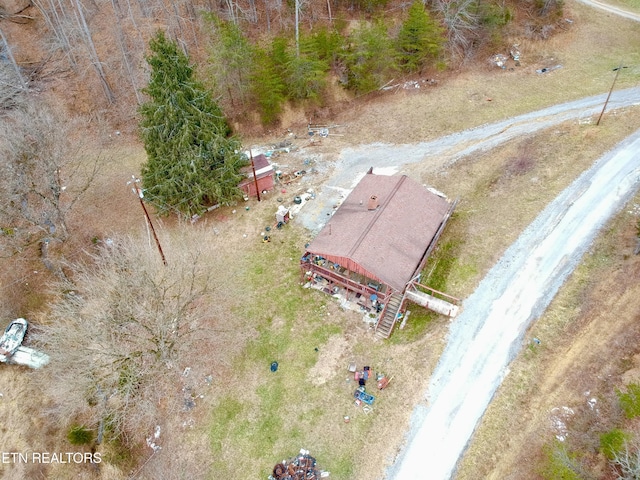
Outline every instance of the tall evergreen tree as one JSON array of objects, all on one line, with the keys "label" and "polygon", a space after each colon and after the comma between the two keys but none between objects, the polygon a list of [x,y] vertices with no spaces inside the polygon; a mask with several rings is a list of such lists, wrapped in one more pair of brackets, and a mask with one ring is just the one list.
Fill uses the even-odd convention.
[{"label": "tall evergreen tree", "polygon": [[238,170],[247,163],[241,153],[239,140],[231,136],[231,130],[221,110],[201,83],[194,78],[194,72],[186,55],[178,49],[176,43],[166,38],[160,30],[150,41],[151,54],[146,59],[151,68],[149,84],[143,91],[151,98],[139,108],[141,116],[141,134],[147,154],[147,160],[142,169],[142,182],[146,199],[156,206],[160,212],[166,214],[173,210],[188,216],[203,212],[208,205],[228,202],[242,195],[237,186],[242,177]]},{"label": "tall evergreen tree", "polygon": [[364,23],[354,30],[348,40],[347,45],[342,55],[343,64],[346,68],[345,83],[347,87],[360,94],[367,93],[377,89],[390,79],[392,74],[396,69],[394,58],[393,44],[388,35],[387,27],[382,19],[371,23]]},{"label": "tall evergreen tree", "polygon": [[329,68],[328,60],[320,58],[320,52],[314,49],[314,39],[304,34],[300,41],[300,55],[294,55],[292,51],[288,55],[288,60],[285,66],[285,81],[287,88],[288,98],[294,101],[307,100],[318,100],[322,98],[322,92],[326,85]]},{"label": "tall evergreen tree", "polygon": [[441,52],[444,41],[443,30],[431,17],[421,1],[414,0],[408,12],[408,16],[402,25],[397,38],[398,64],[405,72],[412,73],[421,70],[431,60],[435,60]]},{"label": "tall evergreen tree", "polygon": [[236,23],[222,20],[213,13],[203,14],[207,24],[211,29],[210,35],[211,39],[209,61],[209,70],[216,89],[219,94],[225,101],[224,105],[231,108],[246,105],[251,99],[251,78],[256,67],[256,50]]},{"label": "tall evergreen tree", "polygon": [[279,64],[273,48],[270,52],[258,49],[256,57],[257,59],[255,72],[252,81],[253,92],[257,100],[261,120],[264,125],[274,124],[283,110],[283,106],[286,100],[286,86],[283,79],[282,74],[281,64]]}]

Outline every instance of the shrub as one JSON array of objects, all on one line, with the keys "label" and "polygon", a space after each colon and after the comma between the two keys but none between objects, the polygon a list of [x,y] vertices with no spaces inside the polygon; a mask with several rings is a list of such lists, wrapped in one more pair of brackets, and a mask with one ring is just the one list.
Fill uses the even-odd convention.
[{"label": "shrub", "polygon": [[435,61],[441,53],[445,40],[443,31],[425,8],[422,2],[414,1],[409,9],[407,18],[403,23],[397,36],[397,53],[398,63],[403,70],[409,73],[418,72],[430,62]]},{"label": "shrub", "polygon": [[75,425],[70,428],[67,434],[67,438],[69,442],[73,445],[85,445],[90,444],[93,440],[93,431],[89,429],[84,426],[79,425]]},{"label": "shrub", "polygon": [[261,121],[263,125],[270,125],[276,123],[282,111],[286,96],[285,97],[286,86],[278,70],[278,66],[274,61],[274,57],[268,52],[262,50],[258,50],[256,55],[257,59],[257,65],[255,73],[252,79],[252,86],[253,92],[257,100]]},{"label": "shrub", "polygon": [[625,443],[629,440],[629,435],[622,430],[616,428],[600,435],[600,450],[608,460],[613,460],[616,456],[616,454],[624,449]]},{"label": "shrub", "polygon": [[625,393],[619,390],[616,391],[620,404],[627,418],[631,419],[640,416],[640,384],[632,383],[627,386],[627,392]]},{"label": "shrub", "polygon": [[545,457],[545,461],[541,471],[541,476],[546,480],[581,480],[581,475],[582,467],[576,455],[568,451],[565,445],[558,441],[545,445],[543,452]]},{"label": "shrub", "polygon": [[362,23],[351,35],[342,56],[342,60],[346,70],[346,77],[345,81],[346,87],[360,94],[368,93],[379,88],[390,78],[390,74],[395,70],[395,65],[392,52],[392,44],[388,36],[387,27],[382,19],[372,23]]}]

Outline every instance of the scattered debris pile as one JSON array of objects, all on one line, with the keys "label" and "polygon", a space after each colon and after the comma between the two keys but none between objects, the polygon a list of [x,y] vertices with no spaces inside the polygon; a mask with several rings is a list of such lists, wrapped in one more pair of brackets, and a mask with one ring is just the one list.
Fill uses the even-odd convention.
[{"label": "scattered debris pile", "polygon": [[541,74],[547,73],[552,71],[555,70],[562,68],[562,65],[558,64],[550,67],[546,67],[539,69],[536,70],[536,73]]},{"label": "scattered debris pile", "polygon": [[312,136],[317,135],[323,138],[329,137],[330,135],[335,136],[335,135],[342,136],[341,134],[330,133],[330,129],[341,127],[343,125],[328,125],[314,124],[308,123],[308,133],[309,137],[314,137]]},{"label": "scattered debris pile", "polygon": [[506,55],[499,53],[501,54],[496,54],[492,56],[490,62],[494,65],[503,69],[506,69],[506,63],[508,58]]},{"label": "scattered debris pile", "polygon": [[4,334],[0,338],[0,361],[7,362],[22,343],[26,333],[28,322],[22,317],[11,322],[5,330]]},{"label": "scattered debris pile", "polygon": [[510,49],[508,56],[502,53],[495,54],[489,60],[491,64],[498,67],[502,69],[507,69],[507,67],[510,67],[511,59],[513,62],[512,66],[520,66],[521,54],[519,47],[519,44],[514,44]]},{"label": "scattered debris pile", "polygon": [[0,339],[0,362],[10,364],[26,365],[32,368],[39,368],[46,365],[49,361],[49,357],[43,353],[22,345],[28,326],[27,320],[20,318],[11,322]]},{"label": "scattered debris pile", "polygon": [[418,80],[411,80],[399,83],[391,84],[395,80],[392,80],[386,84],[379,88],[379,90],[386,91],[396,89],[396,90],[401,89],[407,90],[412,89],[419,89],[423,86],[435,86],[439,82],[435,79],[420,79]]},{"label": "scattered debris pile", "polygon": [[317,467],[316,459],[310,455],[308,450],[301,449],[299,454],[291,460],[284,460],[274,466],[272,475],[268,476],[269,480],[317,480],[329,477],[329,472],[323,471]]},{"label": "scattered debris pile", "polygon": [[[354,373],[354,380],[359,384],[354,393],[354,404],[358,407],[362,407],[363,411],[367,414],[371,413],[374,410],[372,406],[375,400],[375,396],[366,391],[366,381],[373,377],[373,374],[369,366],[364,366],[362,370],[358,370],[354,361],[349,366],[349,372]],[[384,373],[378,372],[375,375],[375,379],[378,390],[382,390],[387,387],[393,377],[387,377]]]}]

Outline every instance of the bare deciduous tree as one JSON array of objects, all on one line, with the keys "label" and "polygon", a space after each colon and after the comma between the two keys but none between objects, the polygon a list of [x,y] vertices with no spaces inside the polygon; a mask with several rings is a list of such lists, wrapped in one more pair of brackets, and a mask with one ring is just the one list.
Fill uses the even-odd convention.
[{"label": "bare deciduous tree", "polygon": [[27,90],[27,83],[12,54],[11,49],[2,30],[0,28],[0,105],[4,108],[13,108],[16,104],[18,97]]},{"label": "bare deciduous tree", "polygon": [[44,20],[52,35],[52,40],[49,45],[53,51],[60,49],[73,69],[77,68],[79,59],[75,50],[75,46],[79,34],[77,26],[69,16],[67,10],[68,10],[60,0],[32,0],[34,5],[40,12]]},{"label": "bare deciduous tree", "polygon": [[630,443],[625,441],[624,444],[624,450],[619,451],[614,453],[614,457],[611,462],[615,472],[618,476],[618,480],[635,480],[640,478],[640,449],[635,441]]},{"label": "bare deciduous tree", "polygon": [[446,28],[450,50],[456,56],[463,59],[471,53],[471,46],[480,29],[479,20],[479,16],[477,13],[477,0],[460,0],[456,1],[438,0],[433,0],[433,9],[443,18]]},{"label": "bare deciduous tree", "polygon": [[53,400],[53,413],[62,422],[79,421],[97,427],[113,436],[125,434],[125,440],[138,445],[168,411],[175,409],[176,390],[186,362],[196,343],[208,337],[202,325],[208,314],[206,294],[210,287],[208,268],[203,265],[198,252],[191,248],[183,248],[182,258],[174,258],[166,267],[159,260],[154,250],[127,238],[102,244],[86,263],[70,266],[70,280],[60,280],[55,287],[56,300],[51,306],[48,320],[36,337],[39,347],[50,355],[50,363],[40,376],[44,387]]},{"label": "bare deciduous tree", "polygon": [[0,165],[0,176],[3,180],[0,185],[0,257],[11,256],[28,246],[49,238],[65,241],[68,236],[66,219],[68,214],[92,182],[98,167],[98,158],[90,160],[82,144],[72,137],[73,123],[60,120],[45,104],[36,104],[32,98],[19,107],[9,110],[0,119],[0,151],[3,161]]}]

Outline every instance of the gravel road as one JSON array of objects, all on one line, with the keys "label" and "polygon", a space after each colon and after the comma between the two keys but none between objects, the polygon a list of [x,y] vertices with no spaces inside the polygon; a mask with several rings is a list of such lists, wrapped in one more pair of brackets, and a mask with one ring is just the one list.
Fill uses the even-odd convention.
[{"label": "gravel road", "polygon": [[[428,142],[401,145],[378,143],[344,149],[335,162],[331,165],[331,177],[322,187],[315,200],[306,204],[297,218],[309,230],[317,233],[325,224],[335,205],[352,189],[369,167],[373,167],[376,174],[391,174],[401,169],[403,165],[420,162],[424,165],[437,171],[461,158],[476,152],[489,150],[507,141],[545,129],[569,120],[588,121],[601,112],[607,94],[602,94],[554,106],[501,121],[456,133]],[[634,88],[613,92],[606,111],[626,106],[640,104],[640,88]]]},{"label": "gravel road", "polygon": [[434,480],[451,478],[458,460],[465,449],[480,419],[507,371],[507,367],[522,346],[525,333],[532,322],[544,311],[568,276],[574,269],[604,223],[621,208],[635,192],[640,184],[640,129],[598,161],[568,187],[535,219],[484,278],[474,293],[465,301],[461,315],[452,322],[447,345],[431,380],[427,394],[428,406],[417,406],[412,419],[408,445],[388,474],[388,478],[397,480],[424,479]]},{"label": "gravel road", "polygon": [[594,0],[576,0],[579,2],[604,11],[626,18],[637,21],[640,21],[640,15],[636,13],[626,10]]},{"label": "gravel road", "polygon": [[[527,327],[543,312],[567,277],[574,269],[604,223],[621,208],[640,185],[640,130],[598,161],[555,199],[522,234],[484,278],[477,290],[463,303],[463,313],[451,323],[447,345],[426,392],[427,405],[418,405],[414,411],[406,443],[387,475],[388,480],[435,480],[452,478],[456,466],[485,410],[505,375],[509,364],[521,348]],[[474,152],[491,149],[505,142],[570,120],[583,121],[599,114],[606,98],[605,94],[563,104],[451,135],[433,141],[407,145],[374,144],[345,149],[333,166],[331,176],[313,201],[306,204],[296,218],[314,232],[321,228],[336,204],[349,192],[368,168],[373,165],[375,173],[393,174],[406,164],[420,162],[436,171]],[[640,87],[613,92],[608,109],[640,104]]]}]

